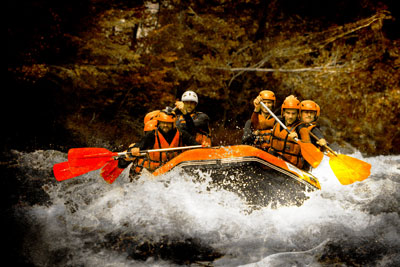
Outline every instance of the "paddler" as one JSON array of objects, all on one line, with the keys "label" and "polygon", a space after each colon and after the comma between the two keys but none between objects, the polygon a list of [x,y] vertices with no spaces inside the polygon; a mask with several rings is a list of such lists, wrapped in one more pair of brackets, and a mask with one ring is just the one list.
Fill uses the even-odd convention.
[{"label": "paddler", "polygon": [[317,138],[311,137],[311,139],[312,143],[321,149],[326,145],[327,145],[327,141],[325,140],[322,132],[317,125],[317,121],[320,115],[320,106],[315,102],[311,100],[303,100],[300,104],[300,120],[309,131],[316,136],[319,140],[315,139]]},{"label": "paddler", "polygon": [[[267,90],[262,90],[259,94],[253,101],[254,106],[254,110],[251,117],[251,124],[246,123],[243,137],[242,138],[242,143],[247,144],[253,143],[257,147],[264,150],[268,150],[270,146],[271,135],[275,120],[269,113],[259,102],[263,102],[271,111],[275,107],[276,99],[274,92]],[[249,130],[249,125],[251,130]]]},{"label": "paddler", "polygon": [[284,101],[281,107],[281,115],[283,122],[290,132],[289,134],[279,123],[275,122],[272,132],[271,141],[271,146],[268,152],[285,160],[302,169],[306,169],[310,166],[305,161],[301,154],[301,147],[295,140],[296,137],[305,143],[310,143],[311,141],[307,127],[298,127],[303,123],[299,120],[300,102],[294,95],[289,95]]},{"label": "paddler", "polygon": [[177,129],[175,124],[176,120],[175,114],[171,113],[167,110],[162,110],[155,118],[158,122],[157,128],[146,133],[138,143],[136,143],[127,150],[132,153],[125,158],[119,159],[118,168],[125,168],[133,161],[135,161],[135,171],[139,173],[144,166],[148,171],[153,171],[167,162],[179,154],[179,151],[169,152],[155,152],[149,153],[149,158],[139,158],[141,150],[178,147],[185,146],[198,145],[202,144],[196,141],[192,135],[185,131]]},{"label": "paddler", "polygon": [[181,101],[176,101],[175,105],[179,112],[177,112],[176,127],[180,130],[184,130],[190,133],[194,137],[198,143],[203,144],[207,146],[211,146],[211,133],[209,125],[210,120],[208,115],[202,112],[196,111],[196,107],[199,101],[198,96],[195,92],[189,90],[184,92],[181,98]]}]

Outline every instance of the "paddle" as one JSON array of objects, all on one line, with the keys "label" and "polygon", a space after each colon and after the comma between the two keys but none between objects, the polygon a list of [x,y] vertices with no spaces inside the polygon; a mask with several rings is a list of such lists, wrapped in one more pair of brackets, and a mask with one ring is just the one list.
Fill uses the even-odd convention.
[{"label": "paddle", "polygon": [[[333,172],[341,184],[346,185],[351,184],[357,181],[362,181],[369,177],[370,173],[371,165],[368,163],[358,159],[345,155],[336,153],[336,152],[326,145],[323,146],[331,153],[327,155],[330,157],[329,164]],[[318,141],[320,139],[310,131],[310,135]]]},{"label": "paddle", "polygon": [[[116,166],[116,159],[123,157],[131,153],[129,152],[112,152],[104,148],[74,148],[69,150],[68,155],[68,162],[59,163],[54,165],[53,169],[56,179],[60,181],[66,180],[101,168],[107,164],[107,168],[103,172],[103,177],[111,174],[111,170]],[[190,146],[170,148],[156,149],[144,150],[139,153],[144,156],[146,153],[159,152],[164,152],[199,148],[204,147],[201,145],[193,145],[195,146]],[[118,176],[113,178],[117,173],[106,179],[113,182]]]},{"label": "paddle", "polygon": [[84,168],[75,168],[74,174],[71,170],[68,162],[63,162],[61,163],[55,164],[53,167],[53,172],[55,177],[57,181],[61,181],[69,179],[87,173],[87,170]]},{"label": "paddle", "polygon": [[[297,138],[295,138],[295,141],[300,145],[301,149],[301,153],[304,159],[314,168],[316,168],[321,162],[323,158],[323,153],[311,143],[305,143],[300,140]],[[290,132],[286,126],[279,119],[263,102],[259,102],[275,119],[289,134]]]},{"label": "paddle", "polygon": [[101,169],[100,174],[107,183],[112,184],[119,176],[124,170],[123,168],[119,168],[118,165],[118,160],[112,160],[105,164],[103,168]]}]

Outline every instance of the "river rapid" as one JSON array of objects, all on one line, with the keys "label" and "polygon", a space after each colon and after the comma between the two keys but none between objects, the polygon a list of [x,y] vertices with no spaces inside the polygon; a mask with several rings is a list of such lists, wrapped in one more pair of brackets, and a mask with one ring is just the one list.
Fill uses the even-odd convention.
[{"label": "river rapid", "polygon": [[311,192],[302,206],[260,207],[250,205],[236,194],[223,189],[210,187],[208,173],[202,173],[203,182],[194,181],[191,176],[176,169],[156,179],[151,174],[144,172],[135,182],[130,182],[128,172],[124,172],[113,184],[107,184],[96,171],[58,183],[52,175],[52,165],[67,160],[65,153],[52,150],[30,152],[12,151],[14,179],[19,193],[11,208],[14,226],[18,233],[17,244],[20,260],[35,266],[256,266],[400,266],[400,155],[363,158],[359,153],[351,155],[372,164],[371,176],[364,181],[344,186],[331,176],[325,160],[315,174],[320,180],[322,190]]}]

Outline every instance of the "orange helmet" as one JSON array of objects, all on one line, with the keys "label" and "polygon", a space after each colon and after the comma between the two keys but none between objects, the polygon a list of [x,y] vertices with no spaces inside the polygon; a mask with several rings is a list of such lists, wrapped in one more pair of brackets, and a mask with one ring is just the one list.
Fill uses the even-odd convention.
[{"label": "orange helmet", "polygon": [[287,97],[286,98],[283,103],[281,107],[281,115],[283,115],[284,108],[285,109],[300,109],[300,101],[295,96],[291,95]]},{"label": "orange helmet", "polygon": [[274,92],[273,92],[269,90],[264,90],[260,92],[259,95],[263,100],[272,100],[275,106],[275,104],[276,98]]},{"label": "orange helmet", "polygon": [[162,111],[157,115],[156,119],[161,122],[167,122],[174,123],[176,119],[174,115],[173,114],[169,115]]},{"label": "orange helmet", "polygon": [[319,118],[320,114],[320,109],[319,105],[315,102],[311,100],[305,100],[300,103],[300,112],[305,110],[309,110],[314,111],[316,112],[316,116],[315,120],[317,120]]},{"label": "orange helmet", "polygon": [[150,120],[146,122],[144,128],[144,132],[146,132],[154,130],[157,128],[158,122],[157,120],[153,119],[154,120]]},{"label": "orange helmet", "polygon": [[264,100],[271,100],[275,101],[276,99],[274,92],[273,92],[269,90],[264,90],[259,93],[259,96]]},{"label": "orange helmet", "polygon": [[145,125],[148,121],[153,120],[157,117],[156,116],[160,113],[160,110],[157,110],[150,112],[145,115],[144,119],[144,123]]}]

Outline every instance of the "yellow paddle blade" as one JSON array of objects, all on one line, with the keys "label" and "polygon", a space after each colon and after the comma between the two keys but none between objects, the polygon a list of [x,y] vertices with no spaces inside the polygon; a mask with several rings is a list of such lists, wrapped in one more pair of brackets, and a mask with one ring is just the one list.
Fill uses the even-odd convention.
[{"label": "yellow paddle blade", "polygon": [[323,154],[320,150],[311,143],[304,143],[300,141],[298,141],[299,146],[300,144],[301,149],[301,153],[304,159],[314,168],[315,168],[320,164],[322,160],[324,155]]},{"label": "yellow paddle blade", "polygon": [[368,163],[358,159],[342,154],[338,154],[337,156],[333,155],[329,155],[330,159],[329,164],[333,172],[341,184],[346,185],[353,183],[357,181],[362,181],[369,177],[370,173],[371,165]]}]

